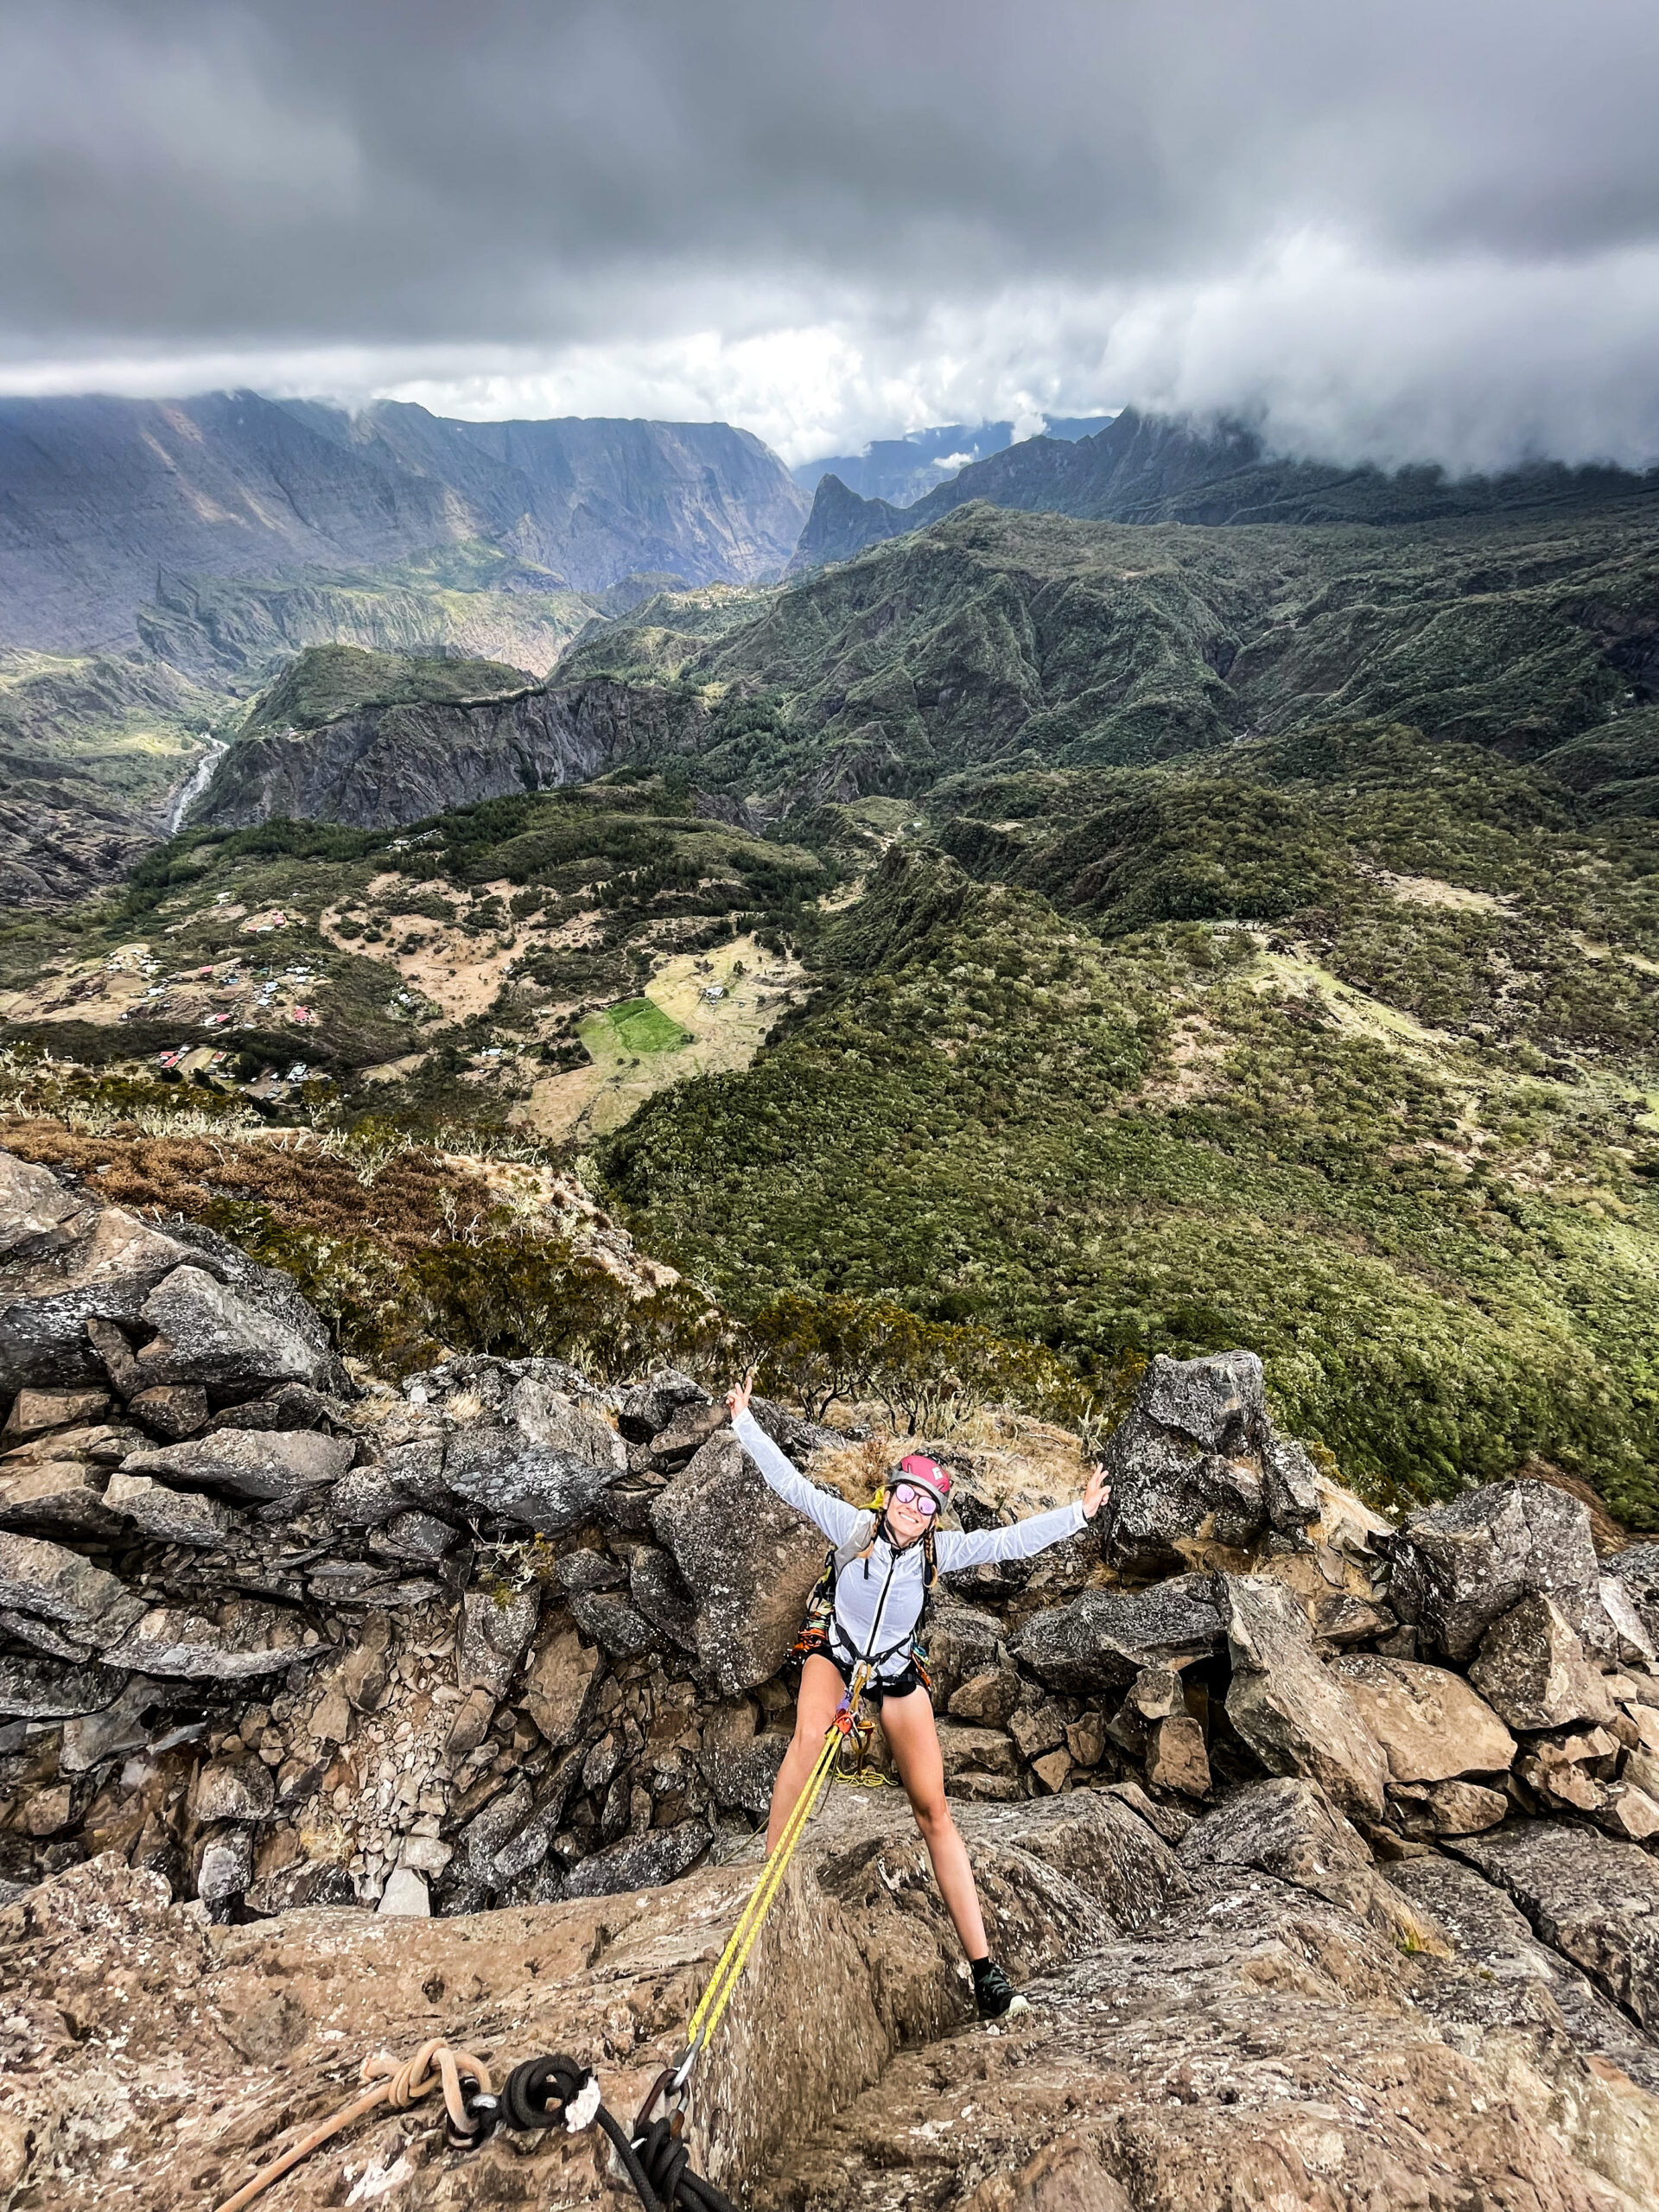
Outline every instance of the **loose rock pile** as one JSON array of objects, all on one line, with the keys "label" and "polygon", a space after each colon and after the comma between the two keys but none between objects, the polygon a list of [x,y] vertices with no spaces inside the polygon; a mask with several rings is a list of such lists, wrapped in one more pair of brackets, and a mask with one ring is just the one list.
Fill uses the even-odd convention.
[{"label": "loose rock pile", "polygon": [[[155,1225],[0,1154],[0,1906],[20,1943],[58,1913],[93,1931],[90,1899],[253,1934],[296,1907],[475,1915],[485,1908],[556,1908],[672,1882],[753,1849],[793,1715],[786,1661],[823,1544],[760,1481],[707,1391],[671,1370],[600,1390],[556,1362],[455,1358],[397,1389],[347,1379],[321,1324],[286,1278],[181,1222]],[[1077,1923],[1059,1948],[1021,1936],[1033,1964],[1090,1956],[1140,1928],[1135,1853],[1159,1870],[1148,1916],[1167,1912],[1194,1957],[1246,1897],[1258,1946],[1324,1960],[1326,2002],[1360,2002],[1385,1956],[1424,1961],[1425,2034],[1445,2047],[1484,2049],[1496,2031],[1466,1952],[1530,1994],[1505,2031],[1579,2129],[1572,2153],[1630,2193],[1659,2187],[1659,1544],[1598,1559],[1588,1508],[1542,1480],[1474,1490],[1395,1527],[1326,1478],[1268,1419],[1259,1361],[1245,1353],[1154,1363],[1108,1449],[1112,1495],[1094,1529],[1035,1560],[957,1578],[929,1633],[947,1786],[974,1835],[1044,1813],[1039,1849],[1053,1877],[1019,1873],[986,1900],[1002,1926],[1022,1883]],[[760,1404],[759,1418],[804,1466],[846,1464],[846,1437]],[[961,1466],[960,1512],[969,1527],[1010,1509],[988,1456],[943,1451]],[[1098,1885],[1103,1851],[1122,1865],[1108,1921],[1063,1884]],[[992,2194],[978,2212],[1017,2203],[1111,2204],[1111,2195]],[[939,2031],[950,2010],[935,1993],[899,2037]],[[1066,2001],[1097,2042],[1098,2005],[1080,1983]],[[868,2175],[824,2202],[889,2202]],[[897,1938],[871,1939],[878,1987]],[[779,2147],[758,2131],[729,2156]]]}]

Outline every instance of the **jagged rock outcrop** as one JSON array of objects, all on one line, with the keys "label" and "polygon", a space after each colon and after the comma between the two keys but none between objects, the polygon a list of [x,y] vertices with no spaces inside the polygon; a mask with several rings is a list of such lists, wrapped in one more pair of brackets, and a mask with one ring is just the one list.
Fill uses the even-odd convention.
[{"label": "jagged rock outcrop", "polygon": [[[1339,1844],[1340,1869],[1288,1829],[1282,1847],[1175,1853],[1120,1797],[1089,1791],[1033,1804],[963,1809],[997,1953],[1032,1989],[1034,2011],[995,2040],[969,2028],[957,1952],[917,1840],[878,1798],[839,1796],[810,1834],[693,2092],[689,2141],[697,2166],[755,2208],[944,2205],[992,2212],[1154,2206],[1172,2212],[1231,2212],[1243,2201],[1314,2207],[1485,2202],[1546,2212],[1628,2212],[1659,2183],[1650,2047],[1642,2034],[1466,1867],[1397,1895],[1420,1928],[1458,1926],[1463,1941],[1401,1951],[1396,1935],[1328,1893],[1368,1879],[1357,1840]],[[274,1923],[214,1927],[174,1904],[156,1878],[104,1859],[55,1877],[0,1916],[0,1970],[14,1986],[0,2120],[0,2176],[67,2209],[106,2202],[112,2172],[136,2212],[162,2212],[187,2191],[221,2200],[312,2122],[353,2094],[359,2057],[382,2044],[402,2056],[431,2032],[480,2054],[498,2075],[536,2051],[571,2049],[592,2057],[612,2108],[626,2116],[674,2056],[710,1955],[758,1869],[753,1845],[729,1862],[613,1904],[586,1897],[435,1924],[315,1905]],[[380,2197],[418,2209],[617,2204],[601,2138],[500,2132],[474,2152],[449,2150],[427,2104],[361,2123],[283,2183],[282,2202],[305,2207]]]},{"label": "jagged rock outcrop", "polygon": [[1128,1413],[1105,1448],[1113,1492],[1101,1520],[1100,1540],[1108,1554],[1138,1575],[1177,1572],[1192,1560],[1197,1545],[1217,1545],[1236,1552],[1252,1550],[1270,1530],[1297,1534],[1318,1520],[1320,1510],[1318,1471],[1301,1446],[1276,1434],[1266,1411],[1261,1361],[1253,1353],[1235,1352],[1180,1363],[1161,1354],[1154,1358]]}]

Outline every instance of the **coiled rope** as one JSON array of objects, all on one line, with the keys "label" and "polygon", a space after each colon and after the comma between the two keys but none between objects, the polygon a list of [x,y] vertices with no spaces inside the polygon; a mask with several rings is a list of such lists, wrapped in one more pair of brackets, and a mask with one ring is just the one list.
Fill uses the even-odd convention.
[{"label": "coiled rope", "polygon": [[683,2112],[651,2119],[652,2106],[679,2094],[722,2018],[805,1827],[836,1771],[843,1747],[855,1734],[867,1669],[861,1664],[779,1838],[753,1889],[689,2024],[687,2048],[677,2068],[665,2071],[630,2133],[601,2101],[597,2077],[568,2056],[532,2059],[512,2069],[498,2100],[484,2061],[433,2038],[402,2065],[385,2053],[372,2054],[361,2070],[372,2087],[310,2131],[218,2208],[218,2212],[239,2212],[325,2143],[383,2105],[403,2110],[442,2085],[451,2145],[476,2148],[502,2120],[515,2128],[539,2130],[562,2123],[573,2133],[597,2123],[607,2134],[645,2212],[737,2212],[730,2199],[692,2171],[683,2139]]},{"label": "coiled rope", "polygon": [[370,2056],[362,2070],[374,2085],[302,2137],[219,2207],[217,2212],[239,2212],[321,2145],[383,2105],[404,2110],[442,2083],[448,2140],[453,2147],[476,2148],[502,2123],[526,2133],[559,2126],[574,2134],[596,2124],[607,2134],[645,2212],[738,2212],[720,2189],[691,2170],[680,2113],[629,2133],[602,2102],[598,2077],[569,2056],[556,2056],[531,2059],[512,2069],[498,2099],[486,2066],[474,2056],[433,2039],[402,2066],[385,2052]]},{"label": "coiled rope", "polygon": [[[323,2144],[384,2104],[404,2110],[442,2084],[450,2141],[464,2143],[489,2132],[484,2117],[494,2102],[489,2073],[482,2060],[435,2038],[423,2044],[412,2058],[401,2065],[386,2052],[373,2053],[363,2064],[362,2077],[374,2085],[309,2132],[217,2209],[219,2212],[239,2212]],[[468,2078],[476,2085],[475,2099],[469,2099],[464,2085]],[[489,2101],[481,2112],[475,2104],[477,2096]]]}]

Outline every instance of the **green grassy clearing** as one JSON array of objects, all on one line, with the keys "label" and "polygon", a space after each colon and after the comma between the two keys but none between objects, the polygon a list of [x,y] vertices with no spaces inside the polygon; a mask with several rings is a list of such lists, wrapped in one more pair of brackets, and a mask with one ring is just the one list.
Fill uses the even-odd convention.
[{"label": "green grassy clearing", "polygon": [[693,1041],[690,1034],[647,997],[640,997],[608,1008],[582,1024],[578,1033],[594,1057],[606,1049],[630,1056],[677,1052]]}]

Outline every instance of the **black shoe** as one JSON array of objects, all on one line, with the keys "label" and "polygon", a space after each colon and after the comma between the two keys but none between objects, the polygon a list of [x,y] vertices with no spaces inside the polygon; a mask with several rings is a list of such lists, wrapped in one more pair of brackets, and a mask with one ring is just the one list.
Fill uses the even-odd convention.
[{"label": "black shoe", "polygon": [[976,2009],[981,2020],[994,2021],[1029,2010],[1027,1999],[1014,1990],[1000,1967],[988,1958],[971,1962]]}]

